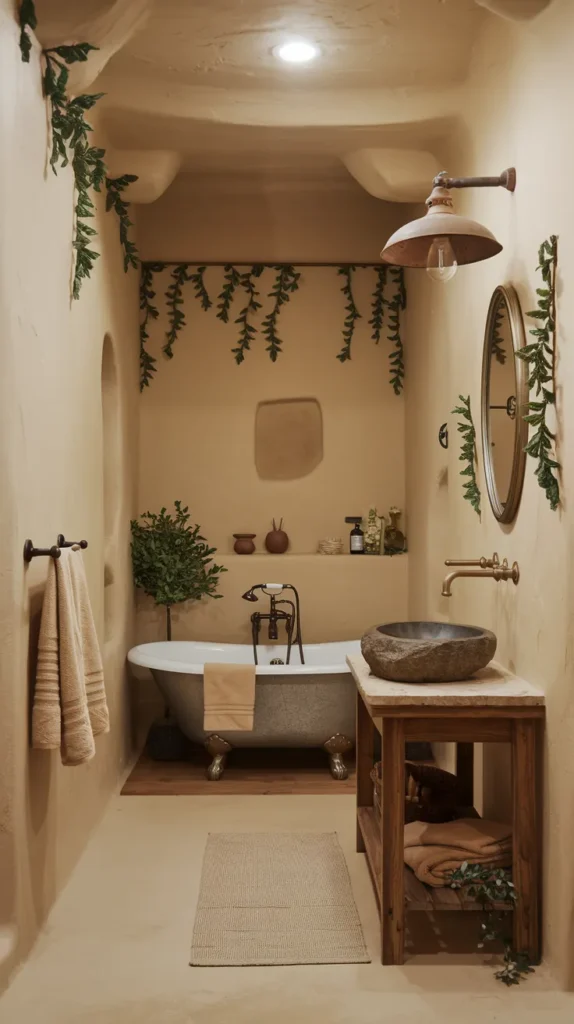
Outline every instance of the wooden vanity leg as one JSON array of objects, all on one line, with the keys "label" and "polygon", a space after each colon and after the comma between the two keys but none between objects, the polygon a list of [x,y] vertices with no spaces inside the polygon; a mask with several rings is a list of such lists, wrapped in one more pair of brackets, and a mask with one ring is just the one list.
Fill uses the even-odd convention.
[{"label": "wooden vanity leg", "polygon": [[539,881],[539,864],[540,824],[538,811],[537,772],[537,720],[524,718],[513,720],[512,754],[513,842],[513,860],[512,875],[517,894],[517,900],[513,915],[513,943],[516,952],[527,952],[533,962],[538,962],[540,958]]},{"label": "wooden vanity leg", "polygon": [[403,720],[398,718],[384,718],[382,738],[382,804],[381,827],[382,874],[381,883],[381,932],[383,964],[402,964],[404,960],[404,817],[405,791],[405,745]]},{"label": "wooden vanity leg", "polygon": [[[359,691],[357,691],[356,740],[356,796],[357,810],[361,807],[369,807],[373,805],[373,782],[370,775],[374,762],[374,747],[375,727]],[[365,846],[361,831],[357,822],[357,852],[365,852]]]}]

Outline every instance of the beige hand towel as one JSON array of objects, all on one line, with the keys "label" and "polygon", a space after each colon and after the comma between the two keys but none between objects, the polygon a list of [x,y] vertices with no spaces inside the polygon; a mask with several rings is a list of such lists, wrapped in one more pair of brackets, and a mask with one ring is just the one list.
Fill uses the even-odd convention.
[{"label": "beige hand towel", "polygon": [[109,731],[109,718],[105,694],[102,663],[89,598],[81,551],[77,548],[69,549],[63,548],[59,559],[50,561],[44,599],[38,649],[38,657],[32,719],[32,746],[38,749],[61,749],[62,762],[66,765],[77,765],[90,760],[95,754],[94,735]]},{"label": "beige hand towel", "polygon": [[419,822],[410,823],[405,826],[404,853],[405,863],[412,869],[419,880],[431,886],[443,886],[448,883],[450,874],[465,862],[496,867],[507,867],[512,865],[512,833],[508,825],[490,821],[468,818],[440,824]]},{"label": "beige hand towel", "polygon": [[256,670],[255,665],[236,665],[217,663],[205,663],[204,668],[204,731],[215,732],[227,730],[248,731],[253,729],[254,717]]}]

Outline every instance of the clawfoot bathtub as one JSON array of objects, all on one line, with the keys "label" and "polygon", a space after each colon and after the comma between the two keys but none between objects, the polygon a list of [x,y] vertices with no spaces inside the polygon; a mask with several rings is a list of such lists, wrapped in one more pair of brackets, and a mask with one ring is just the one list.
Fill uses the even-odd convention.
[{"label": "clawfoot bathtub", "polygon": [[304,645],[305,665],[297,664],[298,655],[293,653],[293,664],[285,665],[286,648],[280,645],[258,646],[254,729],[248,732],[229,731],[217,735],[206,733],[203,728],[203,667],[206,662],[253,664],[253,651],[250,645],[219,644],[187,641],[173,641],[144,644],[133,648],[128,655],[130,663],[150,669],[181,729],[193,741],[203,743],[213,759],[207,775],[213,782],[221,777],[227,756],[234,747],[324,747],[328,755],[332,776],[343,780],[349,775],[343,758],[354,746],[355,724],[355,687],[346,662],[346,655],[360,653],[360,641]]}]

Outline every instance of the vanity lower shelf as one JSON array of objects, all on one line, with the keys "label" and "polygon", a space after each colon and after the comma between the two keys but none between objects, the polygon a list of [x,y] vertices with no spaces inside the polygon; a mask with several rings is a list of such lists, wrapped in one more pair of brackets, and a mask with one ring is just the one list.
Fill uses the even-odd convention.
[{"label": "vanity lower shelf", "polygon": [[[455,890],[448,887],[438,888],[427,886],[418,880],[411,869],[404,866],[405,911],[481,911],[481,904],[467,896],[463,890]],[[365,852],[373,886],[379,907],[381,903],[380,881],[381,877],[381,850],[380,827],[373,807],[364,807],[357,810],[357,820],[365,845]],[[495,909],[508,911],[508,904],[501,902],[493,904]]]}]

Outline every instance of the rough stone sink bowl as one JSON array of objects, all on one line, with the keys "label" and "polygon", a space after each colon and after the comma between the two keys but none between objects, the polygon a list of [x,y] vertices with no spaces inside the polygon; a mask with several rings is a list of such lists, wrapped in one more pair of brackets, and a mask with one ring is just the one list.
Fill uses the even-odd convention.
[{"label": "rough stone sink bowl", "polygon": [[497,643],[496,637],[491,631],[470,626],[445,623],[412,621],[391,623],[375,626],[364,635],[361,641],[362,653],[373,674],[386,680],[416,683],[465,680],[492,661]]}]

